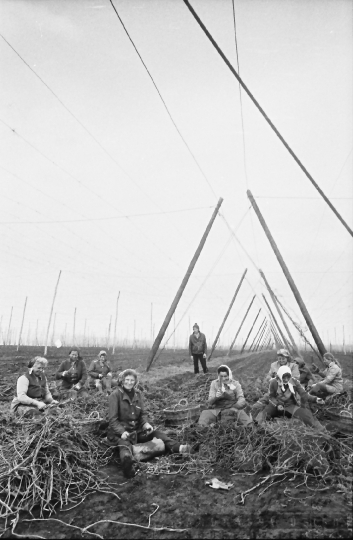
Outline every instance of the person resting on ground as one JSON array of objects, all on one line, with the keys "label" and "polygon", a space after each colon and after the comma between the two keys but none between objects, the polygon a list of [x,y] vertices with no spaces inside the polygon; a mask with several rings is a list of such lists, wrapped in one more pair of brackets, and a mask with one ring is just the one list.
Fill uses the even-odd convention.
[{"label": "person resting on ground", "polygon": [[337,359],[329,352],[324,354],[323,359],[326,368],[322,372],[314,363],[312,368],[315,374],[317,374],[324,379],[320,382],[311,386],[310,394],[319,396],[323,398],[343,391],[342,369]]},{"label": "person resting on ground", "polygon": [[297,363],[299,371],[300,376],[299,377],[299,381],[302,386],[306,389],[309,389],[314,383],[313,375],[311,371],[307,365],[305,363],[304,359],[300,357],[293,358],[295,359],[293,360]]},{"label": "person resting on ground", "polygon": [[79,348],[72,348],[69,353],[69,358],[63,361],[62,361],[56,374],[56,379],[61,380],[61,384],[59,387],[59,391],[62,399],[84,397],[88,396],[85,386],[87,379],[87,370],[86,365],[80,354]]},{"label": "person resting on ground", "polygon": [[107,352],[103,350],[99,352],[98,357],[91,362],[88,372],[89,376],[89,384],[90,388],[96,388],[101,394],[104,389],[107,393],[111,393],[112,379],[112,372],[110,364],[107,358]]},{"label": "person resting on ground", "polygon": [[272,363],[266,379],[270,379],[275,377],[280,367],[285,365],[289,367],[293,377],[299,379],[300,375],[297,363],[291,361],[291,355],[287,349],[279,349],[277,352],[277,361]]},{"label": "person resting on ground", "polygon": [[270,420],[271,418],[283,416],[290,418],[298,418],[305,424],[321,431],[325,429],[313,415],[309,408],[304,408],[308,401],[314,402],[322,404],[324,401],[311,395],[306,392],[297,379],[293,378],[289,368],[283,365],[278,371],[276,377],[271,380],[269,390],[269,404],[264,408],[264,420]]},{"label": "person resting on ground", "polygon": [[240,383],[233,379],[232,372],[229,367],[225,365],[221,365],[217,370],[218,376],[216,380],[212,381],[209,393],[208,403],[212,409],[202,410],[199,420],[199,425],[207,426],[219,420],[226,422],[238,421],[241,425],[246,426],[252,423],[252,418],[245,413],[244,408],[246,404],[243,392]]},{"label": "person resting on ground", "polygon": [[141,443],[150,441],[154,438],[161,439],[164,443],[167,453],[193,454],[195,451],[190,445],[182,444],[172,439],[163,432],[159,430],[155,430],[149,422],[144,407],[142,392],[137,389],[138,379],[137,372],[132,369],[126,369],[119,376],[121,383],[109,396],[109,424],[107,438],[109,445],[118,447],[124,476],[131,479],[136,473],[136,464],[133,458],[132,446],[137,443]]},{"label": "person resting on ground", "polygon": [[58,402],[54,400],[49,389],[47,379],[44,373],[45,368],[47,367],[48,361],[43,357],[36,356],[28,362],[28,373],[22,375],[18,378],[17,383],[16,395],[12,401],[11,408],[12,412],[21,416],[34,416],[39,414],[46,409],[48,404],[57,404]]}]

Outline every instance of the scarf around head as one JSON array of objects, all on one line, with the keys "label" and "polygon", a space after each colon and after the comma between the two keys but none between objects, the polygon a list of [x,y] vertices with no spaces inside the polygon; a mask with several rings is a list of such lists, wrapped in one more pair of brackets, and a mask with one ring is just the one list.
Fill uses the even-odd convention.
[{"label": "scarf around head", "polygon": [[[277,377],[279,381],[279,383],[283,392],[285,392],[286,389],[284,385],[283,379],[283,375],[287,373],[291,375],[291,371],[289,367],[287,366],[281,366],[278,371],[277,373]],[[288,382],[288,387],[293,394],[295,393],[293,385],[291,382]]]},{"label": "scarf around head", "polygon": [[[236,387],[234,383],[234,382],[231,369],[226,365],[220,365],[218,369],[222,368],[226,368],[228,370],[229,374],[229,379],[228,383],[224,383],[231,389],[229,390],[234,390]],[[219,372],[218,374],[218,382],[219,380]],[[220,383],[221,385],[223,384],[221,383]]]}]

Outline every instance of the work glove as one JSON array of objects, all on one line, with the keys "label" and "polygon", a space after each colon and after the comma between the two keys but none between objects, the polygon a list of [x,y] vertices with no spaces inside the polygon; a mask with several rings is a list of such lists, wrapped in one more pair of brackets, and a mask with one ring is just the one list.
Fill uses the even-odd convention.
[{"label": "work glove", "polygon": [[130,433],[126,431],[121,435],[121,439],[126,440],[128,439],[130,434],[128,434]]},{"label": "work glove", "polygon": [[203,354],[203,358],[206,359],[207,355],[205,354]]},{"label": "work glove", "polygon": [[143,427],[143,428],[147,433],[151,433],[153,431],[153,427],[147,422],[146,422]]},{"label": "work glove", "polygon": [[283,405],[279,405],[281,404],[277,405],[277,410],[282,412],[283,410],[284,412],[284,408]]},{"label": "work glove", "polygon": [[46,408],[46,404],[42,402],[37,401],[36,404],[37,408],[40,410],[44,410]]}]

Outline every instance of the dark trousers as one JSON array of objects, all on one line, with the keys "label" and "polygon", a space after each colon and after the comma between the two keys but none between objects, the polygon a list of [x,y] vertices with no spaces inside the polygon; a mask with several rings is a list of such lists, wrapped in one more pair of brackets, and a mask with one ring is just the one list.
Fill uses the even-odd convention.
[{"label": "dark trousers", "polygon": [[164,442],[167,453],[179,453],[180,443],[172,439],[163,432],[158,430],[155,430],[149,434],[143,434],[137,433],[137,436],[130,438],[126,440],[122,439],[116,434],[109,429],[108,432],[108,439],[109,443],[113,446],[117,446],[119,450],[119,454],[121,461],[126,455],[133,456],[132,449],[133,444],[146,442],[151,441],[154,437],[160,439]]},{"label": "dark trousers", "polygon": [[206,364],[206,360],[207,359],[203,358],[203,354],[193,354],[194,366],[194,373],[197,374],[199,373],[199,360],[200,362],[204,373],[207,373],[208,371]]},{"label": "dark trousers", "polygon": [[270,403],[264,408],[264,418],[267,420],[274,417],[281,417],[285,416],[289,418],[293,417],[301,420],[304,424],[315,428],[321,430],[324,428],[317,419],[313,415],[310,409],[305,408],[301,407],[296,410],[293,415],[287,411],[278,411],[277,407],[276,407]]}]

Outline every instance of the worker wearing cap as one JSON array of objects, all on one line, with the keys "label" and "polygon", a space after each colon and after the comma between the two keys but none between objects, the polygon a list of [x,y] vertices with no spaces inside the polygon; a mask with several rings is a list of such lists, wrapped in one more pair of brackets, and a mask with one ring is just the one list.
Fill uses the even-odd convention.
[{"label": "worker wearing cap", "polygon": [[88,370],[89,378],[89,384],[90,388],[96,388],[101,394],[104,389],[107,393],[111,393],[112,379],[112,372],[110,364],[107,358],[107,353],[105,350],[101,350],[98,355],[96,359],[92,360]]},{"label": "worker wearing cap", "polygon": [[199,373],[199,360],[200,362],[204,373],[208,372],[206,364],[207,351],[207,347],[206,338],[204,334],[200,332],[199,326],[195,323],[193,327],[193,332],[189,339],[189,352],[191,360],[193,360],[194,364],[194,373],[197,374]]},{"label": "worker wearing cap", "polygon": [[274,378],[276,375],[280,367],[285,366],[289,367],[293,377],[297,379],[301,378],[300,377],[300,373],[298,367],[298,366],[295,362],[291,362],[291,355],[287,349],[279,349],[277,352],[277,361],[272,363],[268,374],[266,378]]}]

